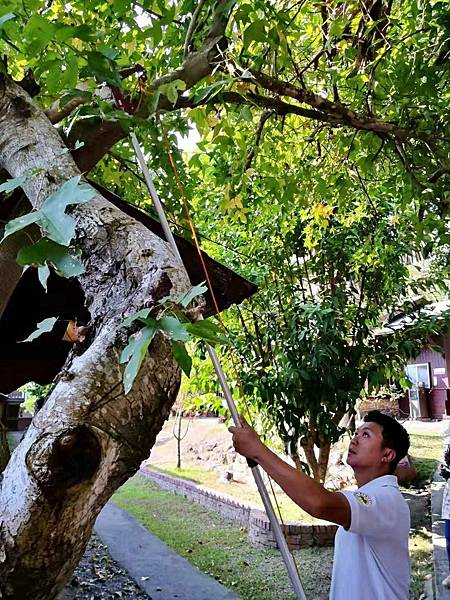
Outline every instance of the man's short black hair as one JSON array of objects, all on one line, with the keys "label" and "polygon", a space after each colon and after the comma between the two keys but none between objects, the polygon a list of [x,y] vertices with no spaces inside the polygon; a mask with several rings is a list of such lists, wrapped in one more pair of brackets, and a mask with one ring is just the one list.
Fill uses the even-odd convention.
[{"label": "man's short black hair", "polygon": [[409,449],[410,443],[409,435],[405,428],[397,421],[392,417],[377,410],[372,410],[363,418],[364,422],[374,422],[381,426],[382,430],[382,434],[384,442],[384,446],[394,450],[396,454],[395,458],[390,464],[391,473],[394,473],[398,463],[401,459],[407,455]]}]

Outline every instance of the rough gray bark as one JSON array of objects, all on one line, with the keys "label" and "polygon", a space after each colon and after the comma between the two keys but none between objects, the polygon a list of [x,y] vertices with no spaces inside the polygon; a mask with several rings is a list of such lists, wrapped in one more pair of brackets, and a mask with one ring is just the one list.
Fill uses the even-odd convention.
[{"label": "rough gray bark", "polygon": [[[126,336],[118,327],[123,317],[145,306],[151,306],[171,289],[177,293],[188,288],[187,277],[166,243],[97,195],[92,201],[73,212],[77,218],[76,234],[86,268],[80,281],[91,316],[89,341],[69,358],[47,403],[34,420],[22,442],[14,453],[5,471],[0,493],[0,598],[51,600],[65,584],[77,563],[89,538],[95,518],[115,489],[137,470],[141,461],[147,456],[175,398],[179,386],[180,372],[173,359],[168,342],[160,336],[155,337],[130,394],[124,397],[118,358]],[[66,180],[79,172],[54,128],[25,92],[4,76],[0,81],[0,166],[16,177],[37,166],[44,167],[45,171],[27,183],[23,188],[34,208],[39,207],[43,200]]]}]

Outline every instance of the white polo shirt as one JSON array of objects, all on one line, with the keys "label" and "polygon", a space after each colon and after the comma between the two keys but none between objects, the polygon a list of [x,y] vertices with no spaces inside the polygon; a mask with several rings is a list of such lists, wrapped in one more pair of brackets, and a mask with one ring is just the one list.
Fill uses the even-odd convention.
[{"label": "white polo shirt", "polygon": [[410,524],[410,513],[406,502],[400,493],[396,475],[385,475],[371,481],[354,491],[342,491],[350,503],[351,513],[351,523],[348,531],[340,526],[336,534],[330,600],[407,600],[409,596],[410,568],[408,547]]}]

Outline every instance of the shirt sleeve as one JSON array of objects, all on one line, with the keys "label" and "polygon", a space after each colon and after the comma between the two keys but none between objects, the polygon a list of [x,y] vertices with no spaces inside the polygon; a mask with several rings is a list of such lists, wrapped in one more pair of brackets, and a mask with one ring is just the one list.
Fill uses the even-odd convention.
[{"label": "shirt sleeve", "polygon": [[397,505],[398,499],[396,498],[397,490],[387,488],[383,488],[373,493],[356,490],[354,491],[345,490],[340,492],[346,497],[349,503],[351,511],[351,522],[348,531],[357,534],[374,537],[383,537],[391,530],[395,528],[397,519]]}]

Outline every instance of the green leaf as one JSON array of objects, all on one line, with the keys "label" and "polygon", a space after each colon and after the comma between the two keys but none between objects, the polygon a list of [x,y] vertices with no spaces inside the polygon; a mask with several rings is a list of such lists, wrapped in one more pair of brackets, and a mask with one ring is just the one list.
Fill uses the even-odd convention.
[{"label": "green leaf", "polygon": [[267,42],[267,37],[265,29],[266,27],[266,20],[258,20],[253,22],[248,26],[244,32],[243,38],[245,47],[248,47],[252,41],[261,42]]},{"label": "green leaf", "polygon": [[219,343],[226,344],[230,343],[222,334],[222,329],[212,321],[208,320],[200,320],[186,325],[186,330],[194,337],[202,339],[208,343],[213,344]]},{"label": "green leaf", "polygon": [[94,189],[85,185],[80,185],[80,180],[81,176],[75,176],[67,181],[54,193],[47,198],[38,212],[40,214],[41,225],[50,239],[64,246],[69,246],[70,242],[74,235],[75,227],[75,220],[72,216],[65,214],[65,209],[70,205],[86,203],[94,197],[96,193]]},{"label": "green leaf", "polygon": [[70,254],[67,250],[64,254],[62,252],[60,256],[55,256],[51,261],[54,265],[59,274],[68,277],[75,277],[80,275],[85,272],[85,268],[81,260],[77,257]]},{"label": "green leaf", "polygon": [[26,176],[20,176],[20,177],[9,179],[2,184],[0,186],[0,192],[3,193],[8,193],[21,186],[27,181],[28,177]]},{"label": "green leaf", "polygon": [[113,0],[113,8],[115,13],[123,13],[128,9],[129,9],[130,4],[130,0]]},{"label": "green leaf", "polygon": [[32,55],[36,55],[44,49],[50,41],[57,27],[42,16],[34,13],[28,20],[23,33],[25,41],[27,45],[27,52]]},{"label": "green leaf", "polygon": [[192,360],[187,351],[184,344],[180,344],[180,343],[176,341],[172,341],[171,344],[173,355],[175,359],[185,374],[189,377],[191,372],[192,364]]},{"label": "green leaf", "polygon": [[142,320],[147,319],[148,316],[151,310],[150,308],[145,308],[147,309],[142,309],[135,313],[127,317],[120,323],[119,327],[127,327],[131,325],[135,320]]},{"label": "green leaf", "polygon": [[175,79],[175,80],[166,84],[161,85],[158,89],[160,94],[164,94],[173,105],[177,102],[178,96],[178,91],[186,89],[186,84],[183,80],[179,79]]},{"label": "green leaf", "polygon": [[204,294],[208,291],[208,287],[205,284],[205,282],[202,282],[196,286],[192,287],[188,292],[179,298],[178,303],[185,308],[192,302],[195,298]]},{"label": "green leaf", "polygon": [[22,266],[29,265],[37,265],[42,266],[50,264],[62,275],[66,277],[72,277],[80,275],[85,271],[83,263],[77,257],[70,254],[66,246],[60,245],[47,238],[43,238],[34,244],[23,248],[18,252],[17,259],[18,264]]},{"label": "green leaf", "polygon": [[194,102],[199,103],[206,98],[211,99],[225,89],[227,85],[228,85],[234,81],[232,78],[228,78],[215,82],[208,86],[202,88],[198,90],[194,93]]},{"label": "green leaf", "polygon": [[122,352],[120,358],[120,364],[129,361],[125,369],[123,379],[125,394],[128,394],[131,389],[135,379],[138,373],[143,361],[149,345],[153,338],[157,330],[153,327],[146,326],[137,333],[131,336],[127,345]]},{"label": "green leaf", "polygon": [[52,317],[45,319],[37,324],[37,329],[33,332],[25,339],[20,342],[30,342],[37,338],[44,333],[50,332],[53,328],[55,324],[58,319],[57,317]]},{"label": "green leaf", "polygon": [[98,81],[108,83],[117,87],[122,87],[122,83],[114,62],[105,56],[100,51],[88,52],[87,60],[88,64],[87,69]]},{"label": "green leaf", "polygon": [[167,334],[172,340],[177,341],[181,341],[183,342],[188,340],[189,336],[185,326],[180,322],[177,318],[168,316],[157,320],[157,324],[159,328]]},{"label": "green leaf", "polygon": [[5,226],[5,230],[4,235],[0,243],[4,241],[7,237],[18,231],[23,229],[31,224],[38,222],[40,218],[40,214],[37,210],[32,212],[26,215],[19,217],[8,222]]},{"label": "green leaf", "polygon": [[114,61],[115,60],[120,56],[120,52],[116,49],[107,47],[100,48],[99,46],[98,50],[101,54],[110,60]]},{"label": "green leaf", "polygon": [[49,94],[54,95],[61,88],[62,80],[64,73],[62,70],[63,63],[59,60],[55,60],[48,66],[46,80],[46,88]]},{"label": "green leaf", "polygon": [[50,269],[45,265],[38,268],[38,277],[40,282],[44,288],[47,293],[47,287],[47,281],[50,274]]},{"label": "green leaf", "polygon": [[69,205],[85,203],[95,196],[96,193],[94,189],[85,185],[79,185],[81,176],[75,176],[67,181],[54,193],[47,198],[39,210],[17,218],[7,223],[2,241],[7,237],[33,223],[39,223],[40,227],[47,235],[50,239],[64,246],[69,246],[75,232],[75,219],[69,215],[65,214],[65,210]]},{"label": "green leaf", "polygon": [[197,297],[207,292],[208,288],[205,284],[205,282],[201,282],[200,284],[191,288],[184,294],[176,296],[169,295],[164,297],[159,300],[159,303],[162,305],[169,303],[178,304],[185,308]]}]

